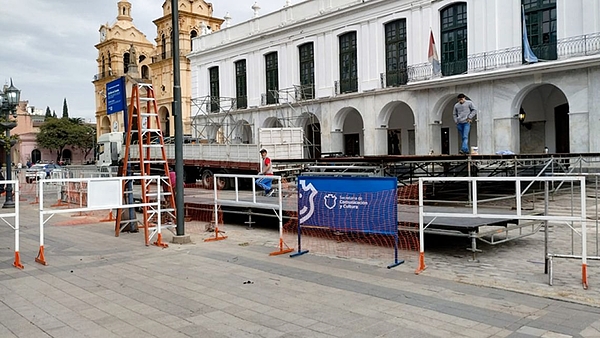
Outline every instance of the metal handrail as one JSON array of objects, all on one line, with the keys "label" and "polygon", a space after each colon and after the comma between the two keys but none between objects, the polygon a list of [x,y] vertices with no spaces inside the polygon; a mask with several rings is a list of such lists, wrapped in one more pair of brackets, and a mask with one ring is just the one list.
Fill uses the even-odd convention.
[{"label": "metal handrail", "polygon": [[[491,70],[492,69],[516,67],[525,63],[522,56],[522,47],[518,46],[509,48],[468,55],[466,60],[467,66],[467,73]],[[556,56],[560,59],[567,59],[573,57],[593,55],[600,53],[600,33],[595,33],[559,39],[555,42],[550,43],[541,46],[548,48],[556,48]],[[428,80],[433,79],[432,64],[428,62],[408,66],[408,82]],[[465,59],[457,62],[443,63],[452,66],[452,64],[464,63]],[[441,68],[444,69],[444,64]]]}]

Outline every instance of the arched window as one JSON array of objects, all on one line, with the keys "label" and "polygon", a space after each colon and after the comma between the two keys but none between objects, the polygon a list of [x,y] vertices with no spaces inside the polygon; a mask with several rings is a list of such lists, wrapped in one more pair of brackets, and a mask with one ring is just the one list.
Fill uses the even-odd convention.
[{"label": "arched window", "polygon": [[557,17],[556,0],[522,0],[522,4],[525,12],[525,18],[527,29],[528,40],[531,48],[534,53],[539,59],[548,60],[557,60]]},{"label": "arched window", "polygon": [[67,164],[71,164],[72,158],[72,151],[69,149],[64,149],[62,153],[62,159],[61,159],[63,163]]},{"label": "arched window", "polygon": [[41,159],[41,154],[40,150],[36,149],[33,149],[31,153],[31,159],[32,163],[36,163],[41,162],[42,158]]},{"label": "arched window", "polygon": [[106,76],[105,71],[106,71],[105,66],[105,58],[103,54],[102,56],[101,71],[101,75],[100,77],[102,78]]},{"label": "arched window", "polygon": [[192,30],[190,33],[190,50],[193,50],[193,42],[192,40],[198,36],[198,34],[196,30]]},{"label": "arched window", "polygon": [[141,73],[142,79],[148,79],[150,78],[149,71],[149,67],[147,65],[143,65],[141,68]]},{"label": "arched window", "polygon": [[137,63],[140,63],[146,59],[146,56],[144,55],[140,55],[139,58],[139,62]]},{"label": "arched window", "polygon": [[162,59],[166,59],[166,39],[164,33],[161,37],[161,42],[162,52],[161,57],[162,55]]},{"label": "arched window", "polygon": [[467,71],[467,3],[456,3],[441,10],[441,51],[442,73],[445,76],[466,73]]},{"label": "arched window", "polygon": [[125,53],[123,57],[124,69],[124,73],[127,73],[128,71],[128,66],[130,62],[130,55],[127,51],[127,53]]},{"label": "arched window", "polygon": [[110,76],[114,75],[112,73],[112,69],[111,56],[109,51],[108,56],[108,75]]}]

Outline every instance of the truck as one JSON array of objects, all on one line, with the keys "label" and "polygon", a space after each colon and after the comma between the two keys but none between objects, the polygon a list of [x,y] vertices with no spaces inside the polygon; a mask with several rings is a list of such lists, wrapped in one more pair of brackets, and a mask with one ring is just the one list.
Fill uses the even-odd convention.
[{"label": "truck", "polygon": [[[260,169],[261,162],[260,149],[267,149],[270,159],[304,159],[304,136],[302,128],[260,128],[258,132],[258,142],[254,144],[211,143],[207,140],[200,139],[183,144],[184,183],[197,183],[199,180],[204,187],[211,187],[214,173],[243,174],[256,174]],[[97,166],[102,170],[109,171],[105,167],[119,165],[125,152],[125,136],[123,132],[112,132],[103,134],[98,137],[97,152]],[[164,145],[167,161],[171,167],[175,165],[175,146],[172,142]],[[131,143],[129,151],[130,163],[139,163],[139,146]],[[154,147],[150,149],[150,159],[162,159],[161,148]],[[233,183],[225,179],[218,182],[219,188],[226,189]]]}]

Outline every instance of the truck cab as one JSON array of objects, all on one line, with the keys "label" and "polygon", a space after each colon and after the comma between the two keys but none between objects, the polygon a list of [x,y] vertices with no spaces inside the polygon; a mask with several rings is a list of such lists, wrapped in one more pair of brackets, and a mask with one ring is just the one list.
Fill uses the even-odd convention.
[{"label": "truck cab", "polygon": [[97,167],[102,168],[102,167],[117,166],[122,155],[123,147],[123,142],[124,134],[121,132],[112,132],[103,134],[98,137],[97,144],[96,155],[97,153],[96,163]]}]

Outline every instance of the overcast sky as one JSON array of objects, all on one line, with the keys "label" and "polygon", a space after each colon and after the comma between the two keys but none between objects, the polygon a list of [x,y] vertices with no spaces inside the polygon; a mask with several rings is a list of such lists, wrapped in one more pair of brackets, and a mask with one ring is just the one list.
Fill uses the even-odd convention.
[{"label": "overcast sky", "polygon": [[[86,119],[94,119],[95,110],[94,91],[92,79],[97,72],[97,51],[94,46],[99,42],[99,27],[104,23],[112,24],[116,21],[118,0],[0,0],[0,79],[2,85],[13,79],[14,86],[21,90],[21,100],[28,100],[30,106],[45,110],[47,105],[61,117],[63,102],[63,98],[67,99],[70,117],[82,117]],[[149,41],[154,41],[156,34],[156,28],[152,21],[162,16],[162,5],[165,0],[129,0],[132,5],[133,24],[144,33]],[[255,0],[212,0],[215,17],[223,18],[228,11],[234,25],[251,19],[253,12],[251,8]],[[286,0],[256,0],[261,8],[260,15],[276,11],[284,6]],[[292,5],[302,1],[293,0]]]}]

